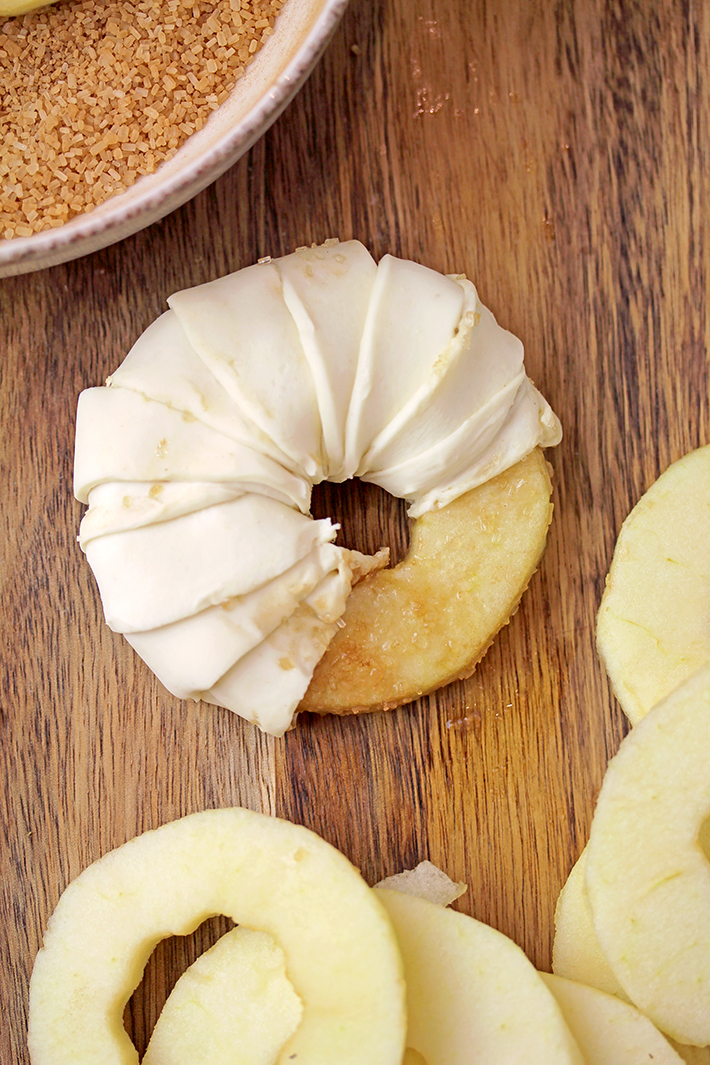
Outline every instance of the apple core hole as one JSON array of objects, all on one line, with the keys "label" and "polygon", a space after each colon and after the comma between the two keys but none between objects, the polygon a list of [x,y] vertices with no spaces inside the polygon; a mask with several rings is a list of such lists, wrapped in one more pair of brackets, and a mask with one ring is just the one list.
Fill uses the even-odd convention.
[{"label": "apple core hole", "polygon": [[314,518],[330,517],[333,522],[341,525],[337,541],[342,546],[368,554],[373,554],[383,547],[390,547],[390,565],[397,565],[409,551],[409,524],[406,501],[396,498],[377,486],[355,479],[343,483],[323,482],[313,488],[311,511]]},{"label": "apple core hole", "polygon": [[165,1003],[178,979],[197,958],[216,943],[223,935],[234,927],[234,922],[227,917],[219,916],[207,919],[192,934],[185,936],[172,936],[158,943],[147,963],[140,983],[129,1000],[124,1011],[124,1026],[142,1061],[154,1027]]}]

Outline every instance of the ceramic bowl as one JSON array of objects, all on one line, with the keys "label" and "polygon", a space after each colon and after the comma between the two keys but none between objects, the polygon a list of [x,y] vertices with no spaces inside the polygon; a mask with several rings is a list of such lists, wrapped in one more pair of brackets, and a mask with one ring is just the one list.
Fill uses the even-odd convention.
[{"label": "ceramic bowl", "polygon": [[57,228],[43,231],[26,238],[0,239],[0,278],[46,268],[90,253],[129,236],[176,209],[220,176],[267,130],[302,85],[317,62],[345,10],[348,0],[288,0],[276,23],[275,31],[254,59],[226,101],[214,113],[203,129],[189,137],[179,151],[153,174],[140,178],[131,188]]}]

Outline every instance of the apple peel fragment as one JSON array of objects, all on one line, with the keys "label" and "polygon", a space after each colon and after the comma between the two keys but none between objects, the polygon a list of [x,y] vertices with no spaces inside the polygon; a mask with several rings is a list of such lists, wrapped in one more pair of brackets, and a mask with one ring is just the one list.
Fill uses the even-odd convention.
[{"label": "apple peel fragment", "polygon": [[437,866],[425,859],[414,868],[388,877],[378,883],[376,887],[416,896],[441,906],[448,906],[467,891],[467,885],[462,882],[455,882]]}]

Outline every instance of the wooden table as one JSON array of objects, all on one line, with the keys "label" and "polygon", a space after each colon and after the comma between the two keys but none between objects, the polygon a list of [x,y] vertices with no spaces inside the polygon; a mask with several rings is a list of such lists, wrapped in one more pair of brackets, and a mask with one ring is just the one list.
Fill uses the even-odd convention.
[{"label": "wooden table", "polygon": [[[0,1061],[24,1064],[28,978],[45,923],[63,887],[91,861],[145,829],[203,807],[242,804],[303,822],[345,851],[371,882],[427,857],[470,886],[461,908],[514,937],[538,966],[549,968],[555,897],[584,842],[605,765],[626,729],[594,650],[594,620],[619,525],[636,499],[671,461],[708,440],[710,7],[695,0],[556,0],[355,0],[311,81],[266,136],[217,183],[176,213],[124,243],[63,267],[0,282],[0,417],[2,421],[2,787],[0,797],[0,1003]],[[547,552],[520,609],[471,679],[391,714],[343,720],[305,718],[283,741],[266,738],[226,711],[179,702],[163,690],[124,641],[105,627],[94,582],[75,541],[81,509],[71,493],[74,409],[80,389],[102,382],[175,290],[332,235],[361,238],[377,257],[388,251],[447,272],[465,270],[502,323],[525,340],[528,371],[562,419],[566,437],[555,453],[555,515]],[[213,920],[185,942],[171,939],[157,950],[126,1015],[140,1049],[174,977],[225,925]],[[405,542],[403,510],[377,496],[358,496],[372,505],[344,530],[350,547]],[[338,515],[354,510],[346,492],[325,501]]]}]

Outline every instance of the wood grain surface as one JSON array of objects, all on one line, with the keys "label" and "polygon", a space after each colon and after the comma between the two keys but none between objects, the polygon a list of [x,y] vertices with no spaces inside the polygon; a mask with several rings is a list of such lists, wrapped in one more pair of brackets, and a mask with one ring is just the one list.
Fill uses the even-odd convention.
[{"label": "wood grain surface", "polygon": [[[310,82],[265,137],[211,188],[152,228],[93,256],[41,273],[0,281],[0,452],[2,460],[0,633],[3,785],[0,791],[0,1062],[24,1065],[28,979],[44,926],[62,890],[88,863],[137,833],[197,809],[242,803],[312,827],[344,851],[371,882],[428,857],[470,887],[458,906],[514,937],[538,966],[549,969],[555,896],[584,843],[605,765],[626,729],[594,650],[594,620],[618,528],[632,504],[670,462],[708,440],[710,5],[693,0],[354,0]],[[501,322],[524,339],[528,371],[560,416],[566,438],[549,457],[555,469],[555,513],[547,552],[518,612],[471,679],[389,714],[350,719],[302,718],[296,732],[274,741],[223,710],[179,702],[165,692],[125,642],[105,627],[94,582],[75,541],[81,509],[71,493],[74,410],[80,389],[102,382],[175,290],[332,235],[361,238],[377,257],[388,251],[444,271],[466,271]],[[406,544],[404,509],[375,489],[335,490],[318,502],[343,518],[345,543],[361,548]],[[126,1013],[140,1050],[176,974],[225,926],[215,920],[186,942],[172,939],[158,949]]]}]

